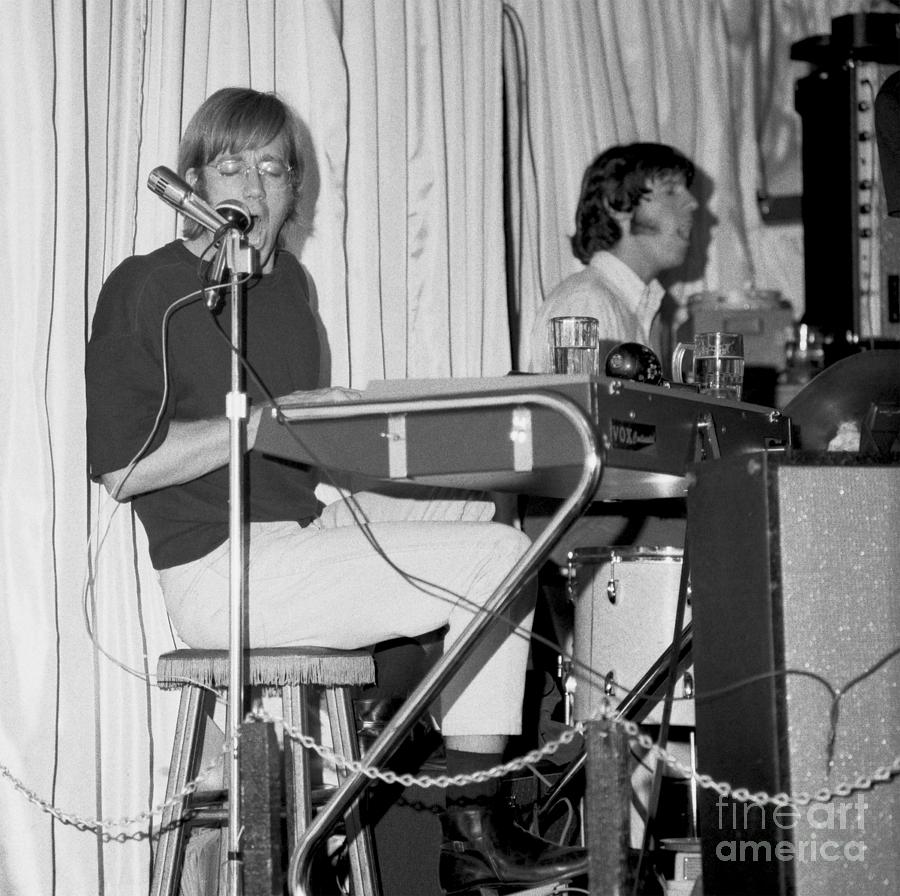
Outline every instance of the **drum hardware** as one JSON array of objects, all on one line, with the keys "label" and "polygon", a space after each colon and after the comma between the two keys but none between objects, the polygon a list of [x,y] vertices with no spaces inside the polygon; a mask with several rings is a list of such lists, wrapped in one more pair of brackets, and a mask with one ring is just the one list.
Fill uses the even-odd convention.
[{"label": "drum hardware", "polygon": [[[666,677],[662,716],[657,741],[664,750],[668,742],[668,734],[673,701],[675,684],[678,676],[678,653],[685,636],[685,618],[687,607],[687,599],[690,588],[690,567],[686,548],[683,557],[671,649]],[[647,804],[647,814],[642,843],[635,874],[635,881],[640,881],[643,868],[655,833],[653,829],[655,824],[664,768],[664,763],[658,761],[655,766],[650,795]]]},{"label": "drum hardware", "polygon": [[619,581],[615,576],[616,563],[620,560],[614,552],[610,557],[610,577],[607,583],[606,590],[606,594],[609,601],[613,604],[617,603],[619,585]]},{"label": "drum hardware", "polygon": [[[569,551],[565,566],[559,570],[566,579],[567,600],[574,606],[574,657],[578,680],[575,688],[574,715],[579,721],[595,717],[600,702],[616,693],[627,694],[636,680],[653,660],[671,641],[681,577],[682,549],[668,546],[641,545],[602,548],[582,547]],[[680,704],[675,711],[675,724],[692,726],[691,707]],[[658,725],[660,709],[656,709],[648,721]]]},{"label": "drum hardware", "polygon": [[[695,694],[694,677],[689,669],[683,672],[681,676],[682,687],[680,695],[674,699],[686,701],[694,699]],[[613,697],[616,692],[625,690],[625,687],[617,681],[614,668],[604,675],[603,684],[603,694],[608,697]],[[571,688],[573,695],[577,687],[577,682],[571,677]]]},{"label": "drum hardware", "polygon": [[[643,723],[658,704],[663,705],[657,740],[662,749],[666,747],[676,684],[679,677],[683,677],[684,697],[693,697],[694,679],[688,668],[691,663],[692,623],[685,620],[686,610],[690,603],[690,571],[686,556],[679,548],[637,547],[613,551],[605,549],[602,557],[610,563],[622,564],[624,555],[643,560],[668,562],[681,561],[672,640],[615,709],[619,719]],[[535,808],[535,816],[538,821],[567,793],[584,769],[587,752],[583,752],[570,763],[566,771],[546,795],[542,803]],[[637,874],[641,873],[652,837],[652,831],[660,795],[664,763],[657,762],[647,805],[647,814]],[[576,606],[576,627],[578,620],[577,608],[578,594],[577,569],[589,557],[587,552],[571,551],[568,556],[566,567],[560,570],[566,580],[566,595]],[[623,586],[623,575],[610,573],[604,590],[610,603],[621,610],[620,600],[627,600]],[[616,687],[615,670],[611,670],[604,677],[598,698],[605,710],[611,704],[612,693]],[[589,559],[595,561],[600,555],[595,555]]]},{"label": "drum hardware", "polygon": [[[610,565],[610,575],[606,587],[606,594],[610,603],[616,604],[618,599],[620,586],[620,581],[615,575],[615,568],[616,564],[622,562],[622,557],[614,553],[610,557],[609,561]],[[691,602],[691,592],[690,581],[687,582],[687,594],[686,598],[688,607]],[[569,578],[569,586],[573,582],[573,578]],[[569,593],[574,593],[574,586]]]},{"label": "drum hardware", "polygon": [[573,661],[560,654],[557,659],[557,676],[562,685],[563,699],[564,724],[570,727],[574,725],[574,696],[577,683],[573,668]]},{"label": "drum hardware", "polygon": [[559,571],[566,580],[566,596],[569,601],[574,604],[577,598],[577,592],[576,573],[574,556],[574,552],[569,552],[567,559],[567,565]]},{"label": "drum hardware", "polygon": [[605,675],[603,692],[608,696],[614,695],[616,689],[615,678],[615,670],[611,670]]},{"label": "drum hardware", "polygon": [[692,622],[687,622],[682,631],[678,644],[669,645],[627,695],[618,705],[617,713],[620,718],[639,723],[644,722],[654,707],[664,699],[668,676],[672,660],[676,663],[677,675],[682,675],[686,673],[691,664],[692,652]]},{"label": "drum hardware", "polygon": [[606,593],[610,603],[615,604],[617,600],[619,583],[615,578],[610,578],[607,584]]},{"label": "drum hardware", "polygon": [[683,688],[682,697],[685,699],[691,699],[695,696],[694,678],[689,669],[683,673]]}]

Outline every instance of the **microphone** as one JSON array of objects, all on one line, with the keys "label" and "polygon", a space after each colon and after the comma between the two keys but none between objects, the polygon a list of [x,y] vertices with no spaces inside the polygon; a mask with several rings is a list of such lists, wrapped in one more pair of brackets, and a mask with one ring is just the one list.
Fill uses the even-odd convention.
[{"label": "microphone", "polygon": [[233,227],[245,234],[252,226],[252,217],[248,208],[236,200],[229,200],[221,203],[214,209],[196,194],[186,182],[168,168],[161,166],[152,170],[148,177],[147,185],[150,190],[160,196],[164,201],[189,218],[215,234],[223,229]]},{"label": "microphone", "polygon": [[244,204],[236,200],[226,200],[215,205],[215,211],[224,219],[227,224],[236,229],[242,234],[245,234],[251,230],[253,225],[253,219],[249,210]]}]

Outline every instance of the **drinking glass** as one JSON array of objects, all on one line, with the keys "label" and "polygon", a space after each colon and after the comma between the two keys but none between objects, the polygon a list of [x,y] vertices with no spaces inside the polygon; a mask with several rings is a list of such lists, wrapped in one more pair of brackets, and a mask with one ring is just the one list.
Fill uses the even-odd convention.
[{"label": "drinking glass", "polygon": [[693,357],[692,364],[693,377],[700,393],[711,397],[739,401],[742,393],[744,363],[743,340],[740,334],[720,332],[695,333],[693,343],[678,343],[673,353],[672,365],[674,382],[683,383],[683,366],[685,353],[690,351]]},{"label": "drinking glass", "polygon": [[580,316],[553,317],[550,322],[550,341],[552,369],[555,374],[586,374],[597,375],[599,371],[599,323],[596,318]]}]

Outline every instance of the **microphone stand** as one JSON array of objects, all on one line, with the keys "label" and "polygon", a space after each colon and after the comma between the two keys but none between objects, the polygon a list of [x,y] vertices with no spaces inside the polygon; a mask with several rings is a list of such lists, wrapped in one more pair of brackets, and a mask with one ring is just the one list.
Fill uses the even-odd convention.
[{"label": "microphone stand", "polygon": [[[227,758],[228,776],[228,824],[227,875],[229,896],[243,896],[241,839],[243,835],[239,754],[239,735],[244,712],[244,658],[246,587],[245,493],[244,482],[246,431],[248,416],[248,401],[244,386],[245,377],[241,361],[244,355],[243,298],[246,279],[258,270],[257,252],[245,242],[239,229],[231,226],[222,238],[218,250],[229,271],[229,290],[231,310],[231,390],[226,399],[226,412],[230,425],[229,486],[229,683],[226,719],[226,743],[230,746]],[[214,269],[221,270],[221,258],[217,258]]]}]

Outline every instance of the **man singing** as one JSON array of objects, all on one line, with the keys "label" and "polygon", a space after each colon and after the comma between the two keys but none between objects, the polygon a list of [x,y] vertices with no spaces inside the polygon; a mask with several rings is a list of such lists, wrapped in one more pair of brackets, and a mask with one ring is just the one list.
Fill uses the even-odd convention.
[{"label": "man singing", "polygon": [[600,323],[601,363],[608,349],[619,342],[635,342],[652,347],[659,353],[662,342],[655,333],[651,334],[665,291],[657,278],[664,272],[678,267],[685,259],[689,247],[694,213],[699,205],[690,191],[695,166],[674,148],[653,142],[611,147],[596,158],[585,171],[575,217],[576,229],[571,241],[573,253],[586,267],[562,281],[553,291],[536,316],[531,335],[532,371],[550,371],[548,335],[549,319],[560,316],[587,316],[596,318]]},{"label": "man singing", "polygon": [[[91,473],[118,501],[130,500],[145,529],[171,621],[182,639],[196,649],[228,646],[229,553],[228,498],[229,422],[225,415],[231,363],[229,295],[223,295],[223,308],[211,312],[200,289],[213,235],[189,221],[184,238],[123,262],[108,278],[98,299],[86,361],[88,445]],[[529,545],[526,536],[510,527],[465,516],[445,521],[396,519],[392,502],[370,506],[368,529],[384,557],[347,515],[322,506],[315,496],[316,471],[250,451],[248,462],[248,635],[250,647],[315,646],[349,649],[445,629],[445,643],[453,643]],[[355,398],[350,390],[318,388],[320,349],[306,278],[297,260],[281,247],[285,228],[297,214],[304,170],[298,116],[275,95],[229,87],[210,95],[187,125],[178,153],[178,172],[210,206],[238,199],[253,215],[248,241],[259,252],[259,272],[246,287],[246,355],[250,368],[247,446],[253,449],[261,416],[273,402],[330,402]],[[517,627],[504,626],[474,649],[468,663],[441,694],[441,721],[449,775],[466,774],[499,764],[508,737],[521,731],[522,701],[534,596],[528,587],[509,614]],[[442,883],[450,893],[484,882],[536,884],[585,869],[584,850],[561,849],[530,835],[496,812],[494,784],[466,784],[448,789]]]}]

